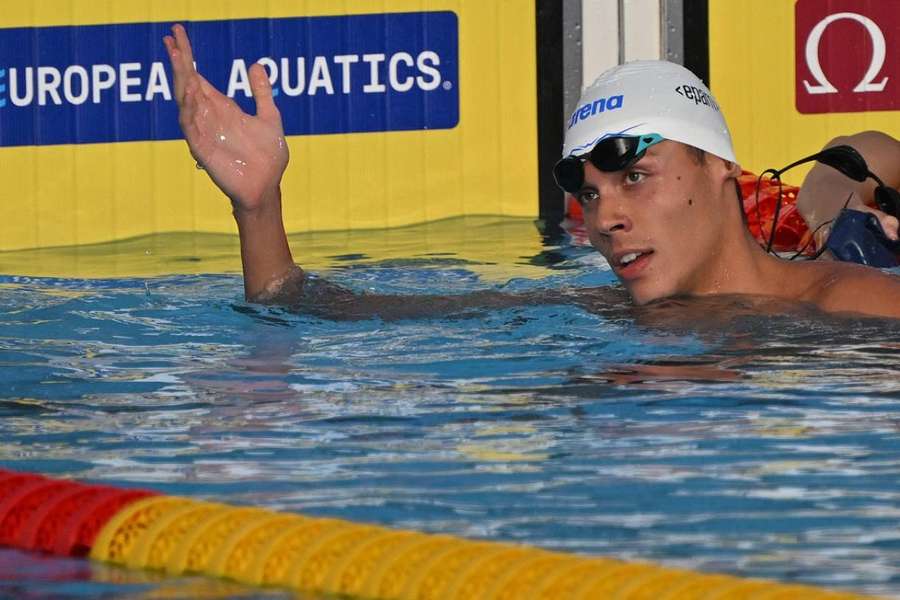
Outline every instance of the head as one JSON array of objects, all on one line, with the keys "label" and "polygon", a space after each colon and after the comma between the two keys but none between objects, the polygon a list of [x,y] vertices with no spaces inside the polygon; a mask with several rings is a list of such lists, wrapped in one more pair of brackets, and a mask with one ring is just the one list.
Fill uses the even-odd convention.
[{"label": "head", "polygon": [[735,202],[734,178],[739,175],[727,127],[716,103],[704,85],[691,73],[679,65],[662,61],[644,61],[622,65],[604,73],[583,95],[579,107],[569,120],[563,157],[554,170],[558,182],[582,204],[588,237],[605,258],[638,304],[674,295],[707,292],[710,264],[725,254],[726,233],[735,221],[740,225],[742,213]]}]

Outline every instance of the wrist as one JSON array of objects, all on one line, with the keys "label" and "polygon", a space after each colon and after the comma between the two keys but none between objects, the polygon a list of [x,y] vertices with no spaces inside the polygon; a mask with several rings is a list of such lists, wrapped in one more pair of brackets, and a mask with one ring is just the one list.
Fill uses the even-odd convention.
[{"label": "wrist", "polygon": [[233,211],[233,215],[238,222],[248,219],[256,219],[268,217],[275,215],[280,217],[281,213],[281,196],[280,185],[263,192],[258,199],[252,202],[245,202],[231,198]]}]

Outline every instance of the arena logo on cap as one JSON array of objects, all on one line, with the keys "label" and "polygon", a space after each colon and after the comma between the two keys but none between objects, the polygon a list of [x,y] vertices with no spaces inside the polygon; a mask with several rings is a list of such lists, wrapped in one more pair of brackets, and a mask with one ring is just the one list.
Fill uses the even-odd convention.
[{"label": "arena logo on cap", "polygon": [[577,108],[570,117],[567,128],[571,128],[578,122],[589,118],[597,114],[602,113],[607,110],[613,110],[621,108],[623,105],[624,99],[623,95],[615,95],[607,97],[602,97]]},{"label": "arena logo on cap", "polygon": [[798,0],[795,6],[795,57],[796,63],[795,98],[797,110],[805,114],[841,112],[852,112],[900,109],[900,0],[881,0],[876,3],[861,3],[850,0],[835,0],[825,3],[815,0]]},{"label": "arena logo on cap", "polygon": [[[447,11],[185,23],[194,46],[199,72],[251,114],[254,110],[249,83],[249,65],[256,61],[266,68],[288,135],[443,129],[455,127],[459,119],[458,64],[458,21],[455,14]],[[0,146],[36,145],[177,139],[181,137],[168,62],[161,40],[169,31],[169,23],[0,29],[0,47],[11,48],[0,66]]]}]

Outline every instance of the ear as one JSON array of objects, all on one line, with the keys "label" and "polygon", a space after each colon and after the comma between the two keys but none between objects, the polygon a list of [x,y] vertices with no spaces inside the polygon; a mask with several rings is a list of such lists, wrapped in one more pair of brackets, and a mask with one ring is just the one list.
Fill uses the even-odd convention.
[{"label": "ear", "polygon": [[735,178],[739,176],[742,172],[741,167],[737,163],[721,159],[725,170],[726,178]]},{"label": "ear", "polygon": [[738,178],[742,172],[741,168],[737,163],[720,158],[721,157],[710,156],[711,160],[707,159],[707,170],[716,185],[733,185],[730,181]]}]

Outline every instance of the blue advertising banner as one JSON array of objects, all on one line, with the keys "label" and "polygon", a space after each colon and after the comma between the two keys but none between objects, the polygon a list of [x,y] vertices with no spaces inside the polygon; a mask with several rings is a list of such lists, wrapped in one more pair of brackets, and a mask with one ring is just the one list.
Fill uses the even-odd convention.
[{"label": "blue advertising banner", "polygon": [[[455,13],[444,11],[341,16],[185,22],[200,73],[248,112],[254,113],[247,69],[255,61],[267,68],[287,135],[449,129],[459,122],[458,57],[458,20]],[[171,73],[161,37],[169,33],[170,23],[41,27],[0,29],[0,146],[46,145],[177,139],[182,137],[177,120]]]}]

